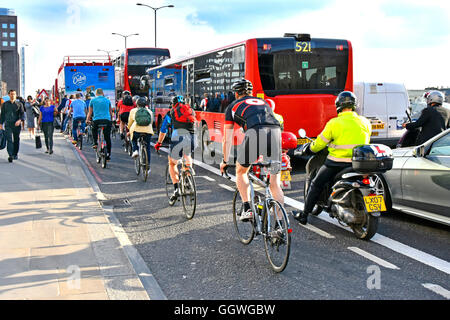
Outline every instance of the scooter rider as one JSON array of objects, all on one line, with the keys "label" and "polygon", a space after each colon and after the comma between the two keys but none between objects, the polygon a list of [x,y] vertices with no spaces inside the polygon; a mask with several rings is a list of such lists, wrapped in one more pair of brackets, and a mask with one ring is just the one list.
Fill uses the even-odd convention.
[{"label": "scooter rider", "polygon": [[417,146],[425,142],[450,127],[450,111],[442,106],[444,99],[444,95],[439,91],[430,91],[426,97],[427,103],[427,107],[423,110],[421,115],[417,121],[410,123],[404,123],[403,127],[409,130],[417,129],[421,127],[422,129],[418,136],[417,141]]},{"label": "scooter rider", "polygon": [[316,177],[313,180],[305,200],[304,210],[297,211],[293,211],[294,218],[302,224],[306,224],[308,215],[313,209],[326,183],[334,178],[336,174],[346,167],[351,167],[352,163],[352,150],[355,146],[369,143],[371,134],[371,124],[369,120],[355,112],[356,106],[356,97],[351,91],[343,91],[338,96],[335,101],[338,116],[328,121],[324,129],[319,135],[315,141],[311,143],[309,147],[311,151],[315,153],[323,149],[328,145],[329,154],[324,164],[319,170]]}]

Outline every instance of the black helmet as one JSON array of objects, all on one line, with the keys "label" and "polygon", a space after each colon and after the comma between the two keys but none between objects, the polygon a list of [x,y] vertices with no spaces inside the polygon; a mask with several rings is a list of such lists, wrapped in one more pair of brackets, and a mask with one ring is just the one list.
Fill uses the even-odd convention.
[{"label": "black helmet", "polygon": [[339,94],[335,101],[336,108],[338,113],[339,113],[345,108],[352,108],[354,111],[356,108],[356,97],[353,92],[349,91],[344,91],[340,93]]},{"label": "black helmet", "polygon": [[125,95],[122,100],[122,103],[127,106],[133,106],[134,102],[133,104],[133,100],[131,96],[132,95]]},{"label": "black helmet", "polygon": [[231,88],[232,90],[240,95],[247,93],[248,93],[253,90],[253,86],[252,83],[244,78],[241,79],[234,83],[233,84]]},{"label": "black helmet", "polygon": [[131,96],[131,92],[127,90],[126,90],[122,92],[122,97],[126,97],[124,96],[129,95]]},{"label": "black helmet", "polygon": [[147,104],[147,98],[145,97],[139,97],[139,99],[137,99],[136,103],[138,107],[145,107]]},{"label": "black helmet", "polygon": [[178,103],[184,103],[184,97],[182,96],[174,96],[172,99],[172,105],[176,105]]}]

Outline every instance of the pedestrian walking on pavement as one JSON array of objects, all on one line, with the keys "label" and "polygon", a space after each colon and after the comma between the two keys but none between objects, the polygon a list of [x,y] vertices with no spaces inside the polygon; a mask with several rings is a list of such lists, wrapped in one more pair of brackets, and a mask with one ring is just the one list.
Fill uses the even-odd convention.
[{"label": "pedestrian walking on pavement", "polygon": [[26,120],[25,119],[25,115],[24,108],[21,102],[17,100],[17,94],[15,90],[9,90],[9,98],[10,100],[3,103],[0,116],[0,129],[4,129],[7,139],[7,150],[9,155],[8,160],[10,163],[18,159],[18,155],[20,143],[20,134],[22,121]]},{"label": "pedestrian walking on pavement", "polygon": [[53,152],[53,142],[54,124],[53,126],[54,121],[54,117],[57,113],[57,107],[53,105],[51,100],[48,98],[44,98],[44,105],[40,109],[40,114],[38,122],[40,127],[42,123],[42,130],[44,133],[46,147],[47,149],[45,153],[52,154]]},{"label": "pedestrian walking on pavement", "polygon": [[27,128],[29,132],[30,138],[35,135],[35,120],[36,116],[34,110],[33,112],[33,107],[35,103],[33,100],[32,96],[28,96],[26,101],[25,104],[26,120]]}]

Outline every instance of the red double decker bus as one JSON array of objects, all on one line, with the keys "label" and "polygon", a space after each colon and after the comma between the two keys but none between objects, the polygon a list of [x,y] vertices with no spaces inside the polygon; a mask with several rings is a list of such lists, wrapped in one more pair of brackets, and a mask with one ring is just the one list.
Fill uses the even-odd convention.
[{"label": "red double decker bus", "polygon": [[170,53],[168,49],[156,48],[128,48],[120,55],[113,60],[113,65],[114,63],[116,73],[115,77],[116,81],[116,96],[119,100],[122,92],[126,90],[131,92],[132,95],[136,95],[147,96],[149,88],[141,85],[141,77],[147,74],[148,69],[159,65],[166,59],[170,58]]},{"label": "red double decker bus", "polygon": [[[232,84],[237,80],[244,77],[253,83],[253,93],[256,97],[273,99],[276,104],[276,112],[284,117],[284,130],[297,133],[299,128],[304,128],[310,137],[316,137],[324,127],[327,121],[336,116],[335,99],[340,92],[346,90],[353,90],[353,68],[351,43],[347,40],[311,38],[308,34],[285,34],[285,37],[251,39],[212,51],[164,64],[149,70],[150,95],[157,129],[168,110],[171,96],[183,94],[197,111],[199,139],[203,150],[210,148],[212,143],[221,143],[225,118],[224,112],[227,105],[235,98],[231,91]],[[205,111],[199,109],[200,103],[205,93],[209,95],[210,107]],[[236,145],[240,143],[242,134],[237,133]],[[220,108],[214,99],[221,100]],[[299,138],[298,144],[305,143]]]}]

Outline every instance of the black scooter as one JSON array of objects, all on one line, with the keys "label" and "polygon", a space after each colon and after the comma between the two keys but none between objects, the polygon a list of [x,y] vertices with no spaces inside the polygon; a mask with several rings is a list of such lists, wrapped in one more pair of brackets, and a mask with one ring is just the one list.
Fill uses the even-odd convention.
[{"label": "black scooter", "polygon": [[[402,136],[396,146],[398,148],[408,147],[417,145],[416,141],[420,132],[420,129],[415,129],[409,130],[407,129],[405,133]],[[411,116],[409,112],[405,111],[407,115],[410,124],[412,121]]]},{"label": "black scooter", "polygon": [[[350,227],[357,238],[365,240],[371,239],[376,233],[381,212],[386,211],[384,192],[378,188],[376,183],[377,179],[376,173],[384,172],[392,168],[392,152],[389,147],[382,145],[362,145],[354,149],[352,163],[352,167],[346,168],[339,172],[333,180],[328,182],[323,190],[318,201],[311,214],[318,215],[324,210],[329,213],[330,217],[335,218],[343,225]],[[312,181],[320,168],[324,163],[328,154],[327,148],[317,153],[312,153],[309,149],[309,143],[304,145],[301,149],[297,151],[300,155],[306,156],[311,155],[306,165],[306,177],[304,191],[305,200]],[[299,133],[300,137],[312,140],[306,136],[306,131],[300,128]]]}]

